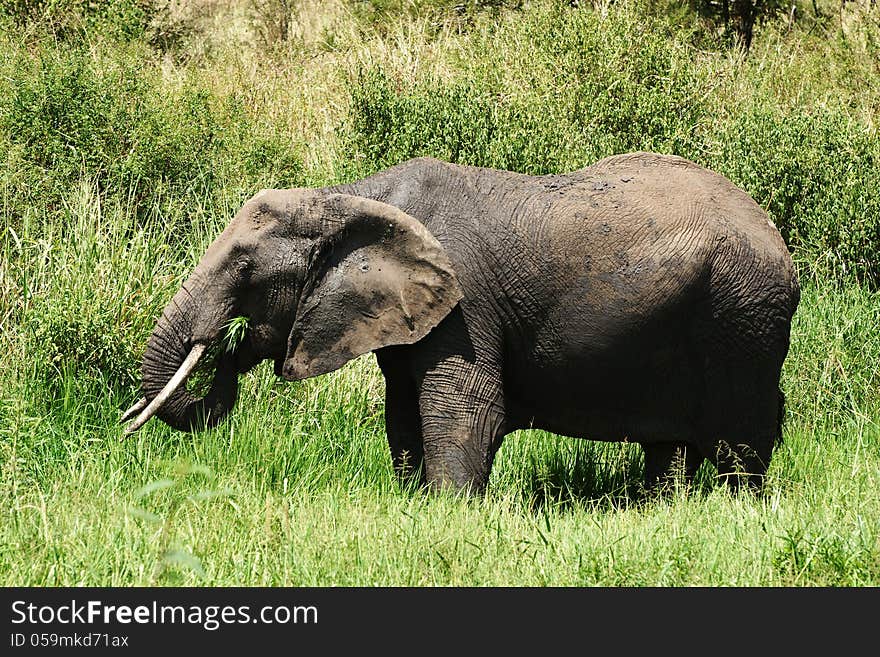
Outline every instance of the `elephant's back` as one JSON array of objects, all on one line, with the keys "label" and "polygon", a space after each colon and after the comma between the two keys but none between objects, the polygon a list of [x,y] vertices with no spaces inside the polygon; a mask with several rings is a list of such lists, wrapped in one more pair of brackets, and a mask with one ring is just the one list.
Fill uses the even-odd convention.
[{"label": "elephant's back", "polygon": [[[760,279],[754,284],[781,288],[794,298],[797,294],[796,274],[787,246],[766,212],[745,192],[723,176],[681,157],[643,152],[635,152],[606,158],[589,167],[568,175],[567,193],[560,198],[559,211],[553,215],[553,232],[562,248],[574,253],[585,250],[604,253],[605,266],[616,267],[615,259],[643,264],[637,270],[650,273],[640,279],[649,286],[655,285],[650,272],[685,283],[685,277],[693,282],[710,277],[713,284],[734,289],[739,287],[738,278],[751,276]],[[621,271],[632,271],[632,266],[623,266]]]},{"label": "elephant's back", "polygon": [[623,202],[643,216],[654,212],[659,221],[666,221],[671,231],[682,230],[699,234],[711,267],[712,284],[722,287],[736,286],[744,292],[750,286],[759,297],[773,287],[777,296],[786,298],[779,302],[794,309],[799,298],[799,288],[795,269],[786,245],[779,231],[766,212],[753,198],[727,178],[682,157],[641,152],[608,157],[583,171],[592,177],[616,178],[628,189],[621,196],[627,198]]},{"label": "elephant's back", "polygon": [[735,316],[747,307],[773,305],[772,314],[790,318],[799,296],[794,266],[781,236],[761,207],[743,191],[722,176],[680,157],[647,153],[632,153],[607,158],[585,169],[560,176],[535,179],[544,188],[534,205],[548,208],[545,229],[548,247],[545,257],[532,268],[541,273],[541,285],[547,280],[560,281],[551,292],[545,333],[565,336],[564,342],[579,353],[631,339],[633,332],[656,331],[659,318],[687,322],[697,308]]},{"label": "elephant's back", "polygon": [[[717,331],[719,323],[729,325],[730,347],[740,346],[747,350],[750,336],[763,333],[787,345],[788,325],[801,297],[796,271],[785,242],[765,211],[745,192],[724,177],[681,157],[639,152],[609,157],[579,172],[582,193],[578,205],[589,208],[584,221],[563,217],[565,240],[573,244],[607,245],[599,281],[614,283],[611,293],[624,292],[631,307],[645,300],[676,305],[680,301],[695,314],[706,314],[706,332]],[[608,232],[609,238],[603,241],[593,236]],[[785,351],[767,342],[767,350]],[[759,326],[768,322],[773,328]]]},{"label": "elephant's back", "polygon": [[649,215],[654,221],[680,227],[682,222],[697,222],[696,229],[716,239],[734,235],[746,240],[757,250],[775,254],[787,250],[781,235],[767,214],[753,198],[727,178],[682,157],[648,152],[635,152],[608,157],[576,173],[584,179],[581,187],[585,195],[595,197],[605,192],[609,200],[625,212],[644,216]]}]

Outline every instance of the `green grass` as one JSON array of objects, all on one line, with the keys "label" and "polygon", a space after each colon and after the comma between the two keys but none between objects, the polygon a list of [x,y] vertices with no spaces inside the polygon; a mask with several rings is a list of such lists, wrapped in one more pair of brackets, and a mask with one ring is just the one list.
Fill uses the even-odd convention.
[{"label": "green grass", "polygon": [[[268,48],[243,25],[219,34],[193,23],[172,53],[156,51],[147,38],[120,29],[92,32],[89,48],[79,49],[40,35],[0,35],[0,141],[6,159],[0,181],[0,585],[647,585],[880,586],[880,294],[875,283],[878,213],[876,110],[880,76],[871,64],[876,26],[760,28],[748,61],[718,42],[693,19],[671,28],[663,12],[624,3],[573,12],[539,1],[517,12],[473,2],[463,17],[448,3],[376,4],[374,13],[335,1],[299,23],[295,37]],[[572,169],[612,150],[640,147],[679,151],[729,174],[759,199],[786,233],[802,274],[803,295],[782,380],[789,413],[763,495],[733,494],[716,483],[714,469],[704,464],[692,489],[654,498],[641,493],[642,455],[637,445],[597,443],[526,431],[509,436],[498,454],[486,497],[471,499],[402,488],[394,478],[384,434],[383,381],[371,355],[332,374],[290,385],[276,380],[266,363],[244,377],[236,410],[219,427],[196,435],[177,433],[155,420],[124,440],[118,414],[138,397],[138,361],[157,315],[243,200],[263,185],[326,185],[418,153],[532,171]],[[232,347],[248,328],[239,317],[226,333]],[[626,45],[638,35],[643,62],[632,62]]]}]

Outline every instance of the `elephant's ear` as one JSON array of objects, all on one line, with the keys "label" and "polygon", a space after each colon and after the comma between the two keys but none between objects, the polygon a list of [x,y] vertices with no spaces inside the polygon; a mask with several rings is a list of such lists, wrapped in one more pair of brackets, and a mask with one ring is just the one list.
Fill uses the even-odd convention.
[{"label": "elephant's ear", "polygon": [[450,260],[440,244],[420,222],[397,208],[371,199],[335,193],[324,199],[327,228],[319,255],[310,276],[311,284],[304,290],[289,337],[282,375],[289,380],[298,380],[333,371],[355,357],[385,346],[414,343],[422,338],[448,314],[463,296]]}]

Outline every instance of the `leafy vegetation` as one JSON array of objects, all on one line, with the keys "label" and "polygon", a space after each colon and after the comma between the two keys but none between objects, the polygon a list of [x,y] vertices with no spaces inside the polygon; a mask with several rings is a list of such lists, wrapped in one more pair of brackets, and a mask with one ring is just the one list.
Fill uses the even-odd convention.
[{"label": "leafy vegetation", "polygon": [[[755,23],[749,54],[696,5],[668,0],[605,3],[256,1],[76,3],[11,0],[0,4],[0,344],[0,578],[3,584],[145,584],[878,585],[880,579],[880,143],[876,131],[880,92],[878,15],[865,4],[809,6]],[[160,310],[243,201],[263,186],[320,186],[358,177],[417,154],[538,174],[576,169],[612,153],[637,149],[678,153],[729,176],[768,209],[798,261],[804,290],[783,379],[788,411],[783,444],[775,454],[764,496],[731,495],[703,465],[693,489],[650,498],[641,492],[642,456],[638,446],[578,441],[533,431],[511,435],[499,453],[486,499],[470,500],[403,489],[394,480],[384,436],[383,382],[370,355],[331,375],[293,384],[278,383],[265,365],[243,377],[238,408],[221,426],[194,437],[174,432],[156,420],[123,442],[117,416],[138,397],[139,357]],[[242,341],[248,323],[240,317],[227,328],[228,347]]]}]

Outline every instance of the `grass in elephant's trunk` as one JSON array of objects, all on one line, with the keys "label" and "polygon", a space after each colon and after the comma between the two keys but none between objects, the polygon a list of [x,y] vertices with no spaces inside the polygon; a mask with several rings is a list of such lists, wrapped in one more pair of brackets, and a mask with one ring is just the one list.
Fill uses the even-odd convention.
[{"label": "grass in elephant's trunk", "polygon": [[249,325],[249,317],[238,316],[233,318],[223,326],[221,339],[209,345],[207,350],[196,368],[188,378],[185,384],[187,391],[200,398],[207,395],[215,378],[217,368],[220,358],[226,355],[232,356],[247,336]]}]

